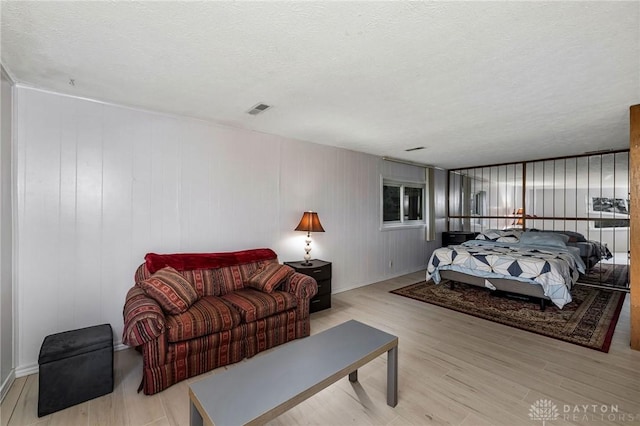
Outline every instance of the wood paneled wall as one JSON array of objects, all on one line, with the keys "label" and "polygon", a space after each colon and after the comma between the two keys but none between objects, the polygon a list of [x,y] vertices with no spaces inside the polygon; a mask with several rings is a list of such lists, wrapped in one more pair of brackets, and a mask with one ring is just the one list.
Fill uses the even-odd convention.
[{"label": "wood paneled wall", "polygon": [[630,214],[631,218],[630,225],[631,238],[630,251],[631,256],[630,263],[630,275],[631,319],[631,347],[636,350],[640,350],[640,105],[630,106]]},{"label": "wood paneled wall", "polygon": [[[282,261],[302,259],[305,233],[293,231],[304,210],[317,210],[326,232],[312,235],[312,257],[333,261],[333,287],[338,292],[424,268],[437,242],[426,242],[423,228],[380,232],[379,203],[381,173],[408,179],[424,178],[423,168],[389,163],[370,155],[182,118],[114,106],[21,87],[17,91],[17,200],[18,374],[28,372],[36,363],[40,344],[47,334],[102,323],[112,324],[119,344],[122,330],[122,307],[135,270],[147,252],[225,251],[259,247],[273,247]],[[444,200],[444,171],[436,171],[437,200]]]}]

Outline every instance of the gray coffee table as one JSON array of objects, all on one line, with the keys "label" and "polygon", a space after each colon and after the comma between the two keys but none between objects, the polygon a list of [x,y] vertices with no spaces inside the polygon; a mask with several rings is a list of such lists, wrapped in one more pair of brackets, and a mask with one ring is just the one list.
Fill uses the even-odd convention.
[{"label": "gray coffee table", "polygon": [[261,424],[274,418],[347,375],[352,382],[357,382],[357,369],[387,351],[387,404],[393,407],[397,406],[397,389],[398,337],[389,334],[354,320],[351,320],[323,332],[285,344],[267,353],[258,355],[243,363],[194,383],[190,387],[190,426],[212,425],[229,426],[249,424]]}]

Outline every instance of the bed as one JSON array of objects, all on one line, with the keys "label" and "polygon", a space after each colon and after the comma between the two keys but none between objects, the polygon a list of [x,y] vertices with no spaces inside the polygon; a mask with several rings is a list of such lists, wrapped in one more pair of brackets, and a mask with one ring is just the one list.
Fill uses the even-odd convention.
[{"label": "bed", "polygon": [[543,311],[548,301],[560,308],[571,301],[570,291],[581,273],[586,273],[586,267],[581,257],[579,248],[567,245],[569,238],[564,234],[545,232],[524,232],[517,230],[506,231],[493,230],[480,233],[476,238],[459,245],[440,248],[434,251],[429,261],[426,276],[428,282],[431,278],[437,284],[446,278],[452,282],[461,282],[513,294],[539,298],[540,306]]}]

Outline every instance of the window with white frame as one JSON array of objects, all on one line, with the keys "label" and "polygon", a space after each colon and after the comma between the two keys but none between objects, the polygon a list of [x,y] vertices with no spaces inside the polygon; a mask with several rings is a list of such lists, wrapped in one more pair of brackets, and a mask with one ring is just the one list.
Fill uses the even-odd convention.
[{"label": "window with white frame", "polygon": [[403,226],[425,225],[425,183],[409,182],[385,178],[382,178],[381,199],[381,205],[382,227],[385,228]]}]

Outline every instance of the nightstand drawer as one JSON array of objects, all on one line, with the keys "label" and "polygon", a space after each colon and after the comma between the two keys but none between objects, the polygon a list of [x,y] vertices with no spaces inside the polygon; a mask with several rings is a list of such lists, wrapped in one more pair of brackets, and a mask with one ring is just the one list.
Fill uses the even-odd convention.
[{"label": "nightstand drawer", "polygon": [[326,294],[328,295],[318,296],[314,297],[310,302],[310,312],[314,312],[326,309],[331,307],[331,294]]},{"label": "nightstand drawer", "polygon": [[325,265],[320,265],[317,267],[310,267],[305,270],[304,273],[312,277],[317,281],[327,280],[331,278],[331,264],[327,264]]},{"label": "nightstand drawer", "polygon": [[331,292],[331,281],[330,279],[326,279],[324,280],[319,280],[321,281],[315,280],[317,281],[318,289],[316,296],[320,296],[328,294],[332,293]]}]

